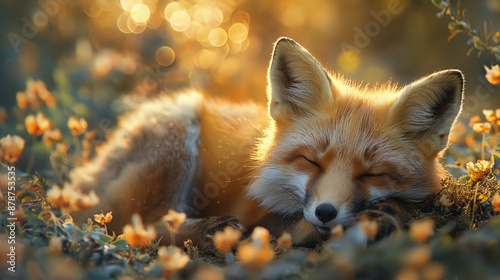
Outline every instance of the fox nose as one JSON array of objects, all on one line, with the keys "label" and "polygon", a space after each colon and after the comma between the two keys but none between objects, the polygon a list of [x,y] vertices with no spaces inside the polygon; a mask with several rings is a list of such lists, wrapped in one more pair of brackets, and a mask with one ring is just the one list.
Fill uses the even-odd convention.
[{"label": "fox nose", "polygon": [[324,203],[325,204],[321,204],[316,208],[315,213],[316,217],[322,222],[326,224],[327,223],[333,220],[337,215],[337,211],[333,205]]}]

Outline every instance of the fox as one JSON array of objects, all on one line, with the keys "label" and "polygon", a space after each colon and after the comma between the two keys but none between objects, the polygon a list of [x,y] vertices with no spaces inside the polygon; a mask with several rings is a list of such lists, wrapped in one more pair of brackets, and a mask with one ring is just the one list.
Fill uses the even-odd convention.
[{"label": "fox", "polygon": [[165,243],[172,242],[162,218],[170,208],[188,215],[176,236],[177,242],[191,238],[196,246],[205,247],[215,232],[229,226],[248,232],[256,226],[264,226],[275,236],[290,232],[294,244],[303,246],[320,243],[329,238],[331,229],[338,225],[349,229],[365,218],[378,224],[375,240],[382,239],[401,229],[407,219],[409,207],[417,207],[423,199],[440,191],[440,181],[448,174],[440,161],[449,144],[450,133],[462,109],[465,80],[461,71],[453,69],[436,72],[403,86],[391,82],[373,85],[361,85],[325,69],[311,53],[292,39],[282,37],[274,45],[267,76],[267,107],[250,101],[237,103],[218,98],[208,97],[194,90],[187,90],[171,95],[162,95],[141,103],[120,118],[117,128],[98,149],[94,158],[70,172],[69,179],[72,186],[83,191],[95,191],[100,198],[99,204],[90,209],[74,213],[76,220],[84,221],[90,214],[112,212],[114,218],[107,229],[120,232],[133,213],[138,213],[146,224],[152,224]]}]

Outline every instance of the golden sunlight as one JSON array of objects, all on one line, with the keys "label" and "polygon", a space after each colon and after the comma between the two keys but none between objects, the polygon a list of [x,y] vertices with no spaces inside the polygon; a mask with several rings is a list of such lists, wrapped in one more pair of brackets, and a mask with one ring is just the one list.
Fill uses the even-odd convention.
[{"label": "golden sunlight", "polygon": [[139,4],[135,4],[132,8],[130,12],[131,14],[131,18],[138,24],[142,24],[147,23],[150,17],[151,13],[150,9],[147,5],[140,3]]}]

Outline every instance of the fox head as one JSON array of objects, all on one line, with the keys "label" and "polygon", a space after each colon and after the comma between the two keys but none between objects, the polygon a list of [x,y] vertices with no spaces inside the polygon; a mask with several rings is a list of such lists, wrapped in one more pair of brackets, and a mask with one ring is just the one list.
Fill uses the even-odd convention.
[{"label": "fox head", "polygon": [[373,204],[389,198],[396,198],[408,201],[419,201],[438,190],[445,171],[438,160],[448,144],[450,131],[462,107],[464,80],[462,73],[458,70],[441,71],[422,78],[402,88],[389,84],[372,88],[358,86],[326,71],[309,52],[291,39],[281,38],[276,42],[268,74],[268,89],[270,124],[265,136],[258,145],[256,155],[259,164],[255,178],[248,188],[248,195],[255,199],[264,207],[280,215],[298,217],[302,224],[300,236],[305,237],[315,230],[321,234],[327,234],[330,228],[338,224],[348,226],[354,222],[357,213]]}]

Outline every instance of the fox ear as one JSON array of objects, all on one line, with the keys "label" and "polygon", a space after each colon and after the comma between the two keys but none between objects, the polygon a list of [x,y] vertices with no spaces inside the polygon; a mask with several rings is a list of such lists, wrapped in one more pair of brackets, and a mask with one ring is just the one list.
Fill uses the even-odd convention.
[{"label": "fox ear", "polygon": [[268,94],[270,115],[278,122],[285,122],[304,116],[311,116],[321,112],[326,108],[333,103],[332,88],[331,82],[329,76],[323,68],[313,57],[309,52],[293,40],[286,38],[281,38],[276,42],[268,74]]},{"label": "fox ear", "polygon": [[461,70],[446,70],[432,74],[414,82],[402,89],[401,94],[391,108],[389,113],[393,121],[399,124],[400,128],[410,139],[415,140],[418,146],[431,156],[434,156],[441,151],[446,148],[448,144],[450,131],[455,121],[461,110],[463,101],[464,78]]}]

